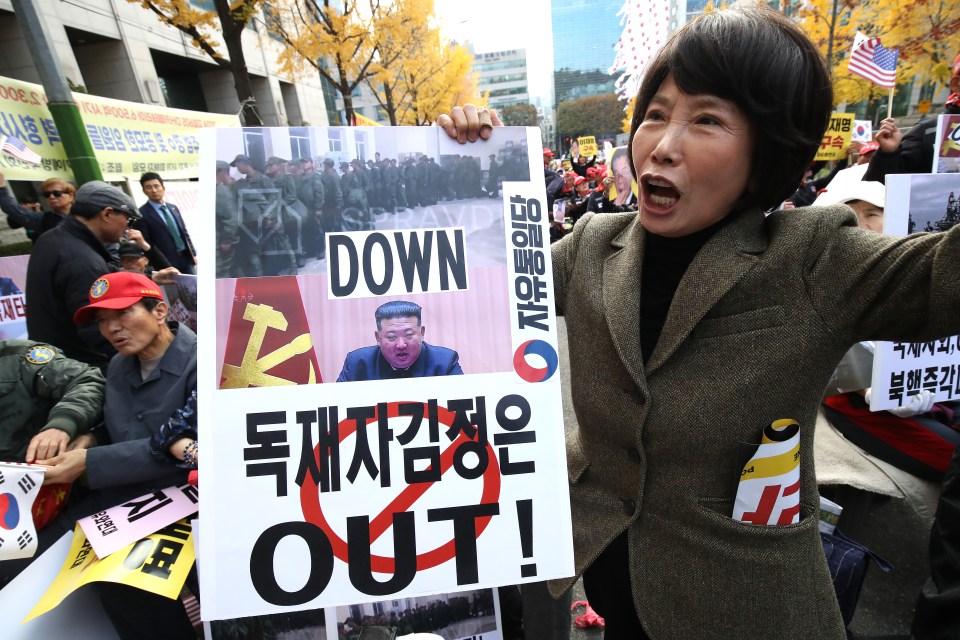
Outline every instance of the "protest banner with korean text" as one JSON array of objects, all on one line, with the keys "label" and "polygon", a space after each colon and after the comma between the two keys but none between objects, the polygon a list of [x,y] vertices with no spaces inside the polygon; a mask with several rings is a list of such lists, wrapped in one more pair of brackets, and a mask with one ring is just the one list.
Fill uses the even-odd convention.
[{"label": "protest banner with korean text", "polygon": [[[495,141],[461,146],[436,129],[383,127],[366,134],[365,155],[429,157],[438,172],[455,165],[463,154],[522,157],[522,165],[503,186],[503,199],[452,196],[396,210],[346,206],[326,211],[325,260],[309,259],[292,274],[216,279],[210,271],[199,276],[200,354],[200,439],[209,443],[200,472],[205,498],[204,535],[200,543],[203,619],[211,620],[480,589],[571,575],[573,562],[549,239],[549,219],[537,160],[525,150],[542,148],[537,129],[505,128]],[[251,247],[261,247],[261,268],[267,269],[278,227],[267,190],[235,185],[237,226],[247,225]],[[233,158],[244,132],[221,129],[202,139],[204,179],[214,177],[214,161]],[[213,252],[218,233],[211,215],[196,240]],[[279,157],[289,157],[282,130],[269,130],[267,142]],[[402,313],[377,319],[374,313],[389,301]],[[204,195],[208,210],[214,209],[213,185],[206,181]],[[297,217],[279,206],[281,221],[289,229]],[[258,220],[251,219],[249,202],[262,197]]]},{"label": "protest banner with korean text", "polygon": [[29,261],[29,255],[12,256],[0,257],[0,339],[27,339],[25,287],[27,265]]},{"label": "protest banner with korean text", "polygon": [[[932,392],[936,401],[960,400],[960,336],[950,336],[937,340],[919,343],[877,342],[874,356],[870,410],[874,411],[905,406],[912,397],[924,390]],[[884,233],[892,235],[906,235],[917,231],[944,232],[960,223],[960,173],[941,174],[912,174],[888,175],[886,179],[886,203],[884,219]]]},{"label": "protest banner with korean text", "polygon": [[70,594],[83,585],[99,581],[114,582],[145,590],[169,598],[177,598],[195,559],[195,555],[189,519],[182,519],[144,538],[105,558],[98,558],[78,523],[75,528],[72,545],[60,572],[45,594],[27,616],[25,622],[43,614],[57,606]]},{"label": "protest banner with korean text", "polygon": [[851,142],[854,131],[854,124],[855,114],[849,113],[832,113],[827,129],[815,156],[815,161],[828,160],[839,160],[846,157],[846,152]]},{"label": "protest banner with korean text", "polygon": [[[235,127],[239,125],[237,115],[196,112],[117,100],[86,94],[73,94],[105,180],[119,182],[147,171],[157,171],[167,178],[195,178],[198,174],[199,143],[196,130],[211,127]],[[71,177],[72,173],[56,126],[46,105],[47,99],[42,86],[8,78],[0,78],[0,135],[19,141],[28,150],[41,156],[38,165],[5,152],[0,154],[0,168],[9,180],[41,181],[51,177]]]},{"label": "protest banner with korean text", "polygon": [[197,512],[199,499],[197,487],[187,484],[182,486],[155,490],[145,495],[127,501],[121,504],[80,519],[78,523],[99,558],[104,558],[160,529]]},{"label": "protest banner with korean text", "polygon": [[598,146],[594,136],[578,137],[579,150],[579,154],[586,157],[598,155]]}]

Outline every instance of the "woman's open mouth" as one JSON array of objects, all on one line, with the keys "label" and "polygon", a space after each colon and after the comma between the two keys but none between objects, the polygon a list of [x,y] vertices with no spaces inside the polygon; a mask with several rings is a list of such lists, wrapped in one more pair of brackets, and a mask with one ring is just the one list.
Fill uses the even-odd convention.
[{"label": "woman's open mouth", "polygon": [[665,179],[654,177],[644,177],[642,181],[645,203],[653,208],[663,210],[667,210],[673,207],[681,197],[679,192],[674,185]]}]

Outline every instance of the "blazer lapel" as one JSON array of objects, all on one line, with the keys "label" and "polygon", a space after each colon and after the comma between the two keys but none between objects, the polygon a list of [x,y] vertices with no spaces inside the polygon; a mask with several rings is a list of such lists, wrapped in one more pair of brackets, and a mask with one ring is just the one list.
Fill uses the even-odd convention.
[{"label": "blazer lapel", "polygon": [[763,213],[758,210],[750,210],[739,214],[714,235],[701,249],[688,268],[674,296],[661,334],[655,349],[646,367],[648,375],[664,363],[690,334],[696,325],[713,306],[753,268],[766,245]]},{"label": "blazer lapel", "polygon": [[616,250],[605,259],[603,270],[602,297],[605,317],[617,354],[639,389],[646,389],[640,342],[640,290],[642,261],[645,233],[637,217],[610,243]]}]

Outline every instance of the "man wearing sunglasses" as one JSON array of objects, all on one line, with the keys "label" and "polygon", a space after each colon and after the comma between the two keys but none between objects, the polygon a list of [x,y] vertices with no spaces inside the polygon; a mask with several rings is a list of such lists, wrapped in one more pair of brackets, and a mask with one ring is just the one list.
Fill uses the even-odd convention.
[{"label": "man wearing sunglasses", "polygon": [[44,210],[39,212],[28,209],[20,205],[9,189],[4,175],[0,171],[0,210],[7,214],[10,228],[25,228],[28,236],[35,242],[40,235],[56,227],[69,213],[74,200],[76,189],[72,184],[60,178],[51,178],[43,182],[40,188]]},{"label": "man wearing sunglasses", "polygon": [[101,334],[96,323],[80,326],[73,324],[73,315],[88,302],[86,293],[95,280],[107,273],[118,270],[119,265],[104,245],[118,243],[131,221],[138,220],[141,216],[132,198],[120,190],[100,181],[90,181],[78,190],[70,213],[60,225],[41,236],[34,246],[27,269],[26,292],[28,301],[27,326],[30,339],[56,345],[69,357],[105,370],[110,358],[117,352]]}]

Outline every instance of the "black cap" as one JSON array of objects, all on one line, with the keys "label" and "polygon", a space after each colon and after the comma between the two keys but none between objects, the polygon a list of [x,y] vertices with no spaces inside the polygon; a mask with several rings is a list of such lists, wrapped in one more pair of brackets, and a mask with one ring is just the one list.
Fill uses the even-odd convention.
[{"label": "black cap", "polygon": [[144,253],[140,246],[134,242],[130,241],[121,241],[119,247],[119,258],[128,257],[138,257],[136,258],[144,257]]},{"label": "black cap", "polygon": [[230,166],[237,166],[238,163],[244,163],[252,165],[253,163],[252,159],[248,156],[242,154],[238,154],[230,164]]},{"label": "black cap", "polygon": [[323,160],[323,164],[326,166],[331,166],[331,167],[335,165],[335,163],[333,159],[328,157]]},{"label": "black cap", "polygon": [[95,180],[83,184],[78,190],[75,196],[75,204],[90,204],[101,208],[101,209],[109,207],[126,215],[132,221],[138,220],[142,217],[135,203],[131,197],[119,189],[104,182]]}]

